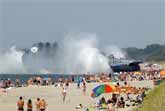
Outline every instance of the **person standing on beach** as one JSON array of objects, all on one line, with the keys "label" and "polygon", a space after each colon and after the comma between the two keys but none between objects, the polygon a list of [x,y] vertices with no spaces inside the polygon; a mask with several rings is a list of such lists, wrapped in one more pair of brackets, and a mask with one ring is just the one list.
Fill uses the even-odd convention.
[{"label": "person standing on beach", "polygon": [[36,107],[36,111],[40,111],[40,98],[37,98]]},{"label": "person standing on beach", "polygon": [[63,87],[62,95],[63,97],[63,102],[65,102],[66,96],[67,94],[66,87]]},{"label": "person standing on beach", "polygon": [[39,104],[40,108],[40,111],[46,111],[47,104],[45,100],[43,99],[42,99]]},{"label": "person standing on beach", "polygon": [[83,87],[82,85],[83,89],[83,94],[86,95],[86,84],[84,80],[83,82]]},{"label": "person standing on beach", "polygon": [[17,103],[18,111],[24,111],[24,102],[22,97],[20,97]]},{"label": "person standing on beach", "polygon": [[32,111],[33,108],[31,99],[29,99],[27,103],[27,111]]},{"label": "person standing on beach", "polygon": [[77,84],[77,89],[80,89],[80,79],[78,77]]},{"label": "person standing on beach", "polygon": [[16,79],[16,82],[15,86],[18,87],[20,86],[20,80],[18,79]]}]

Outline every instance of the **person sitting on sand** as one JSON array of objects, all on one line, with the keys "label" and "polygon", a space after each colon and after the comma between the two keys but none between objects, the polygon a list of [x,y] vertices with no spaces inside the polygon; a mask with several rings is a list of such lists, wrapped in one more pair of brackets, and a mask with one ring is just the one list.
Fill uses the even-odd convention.
[{"label": "person sitting on sand", "polygon": [[31,99],[29,99],[27,103],[27,111],[32,111],[33,108]]},{"label": "person sitting on sand", "polygon": [[106,104],[106,100],[103,96],[99,101],[99,105],[101,106]]},{"label": "person sitting on sand", "polygon": [[18,109],[18,111],[24,111],[24,102],[22,97],[20,97],[17,103]]},{"label": "person sitting on sand", "polygon": [[117,107],[120,108],[124,108],[125,106],[124,98],[122,96],[118,102]]},{"label": "person sitting on sand", "polygon": [[37,98],[36,107],[36,111],[40,111],[40,98]]},{"label": "person sitting on sand", "polygon": [[118,83],[117,81],[116,87],[120,87],[119,81]]},{"label": "person sitting on sand", "polygon": [[46,111],[47,104],[45,100],[43,98],[40,102],[40,111]]},{"label": "person sitting on sand", "polygon": [[117,98],[116,94],[112,94],[111,103],[112,101],[113,105],[115,105],[117,101]]},{"label": "person sitting on sand", "polygon": [[112,101],[110,100],[107,101],[107,106],[108,110],[106,111],[115,111],[115,109]]},{"label": "person sitting on sand", "polygon": [[124,82],[124,86],[125,88],[129,88],[131,86],[126,82]]}]

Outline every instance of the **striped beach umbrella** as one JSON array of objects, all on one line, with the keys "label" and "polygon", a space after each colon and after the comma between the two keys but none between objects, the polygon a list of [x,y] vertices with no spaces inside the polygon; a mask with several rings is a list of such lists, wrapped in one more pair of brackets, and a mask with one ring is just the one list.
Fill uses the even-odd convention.
[{"label": "striped beach umbrella", "polygon": [[114,87],[116,86],[111,85],[103,84],[101,85],[100,85],[94,88],[92,92],[91,97],[97,97],[104,93],[110,93],[114,92],[116,88]]}]

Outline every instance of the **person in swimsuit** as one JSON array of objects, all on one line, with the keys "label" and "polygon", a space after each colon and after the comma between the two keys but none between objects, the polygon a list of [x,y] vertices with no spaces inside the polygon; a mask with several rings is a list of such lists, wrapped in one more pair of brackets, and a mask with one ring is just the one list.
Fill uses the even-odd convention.
[{"label": "person in swimsuit", "polygon": [[22,97],[20,97],[17,103],[18,111],[24,111],[24,102]]},{"label": "person in swimsuit", "polygon": [[40,98],[37,98],[36,107],[36,111],[40,111]]},{"label": "person in swimsuit", "polygon": [[118,101],[117,107],[120,108],[124,108],[125,106],[125,102],[123,96],[122,98],[121,96],[120,101]]},{"label": "person in swimsuit", "polygon": [[115,111],[115,109],[112,101],[110,100],[107,101],[107,106],[108,110],[106,111]]},{"label": "person in swimsuit", "polygon": [[43,98],[40,102],[40,111],[46,111],[47,104],[45,100]]},{"label": "person in swimsuit", "polygon": [[63,87],[62,96],[63,94],[63,102],[65,102],[65,97],[66,99],[67,92],[65,87]]},{"label": "person in swimsuit", "polygon": [[85,96],[86,92],[86,84],[87,83],[83,82],[83,87],[82,85],[83,89],[83,93]]},{"label": "person in swimsuit", "polygon": [[29,99],[27,103],[27,111],[32,111],[33,108],[31,99]]}]

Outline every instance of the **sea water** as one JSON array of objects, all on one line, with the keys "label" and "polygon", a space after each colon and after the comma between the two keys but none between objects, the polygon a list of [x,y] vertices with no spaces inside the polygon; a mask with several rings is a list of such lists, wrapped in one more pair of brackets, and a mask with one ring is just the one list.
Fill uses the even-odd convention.
[{"label": "sea water", "polygon": [[29,78],[36,77],[40,77],[44,79],[44,78],[47,79],[45,78],[50,78],[54,81],[56,81],[60,78],[67,78],[71,80],[74,80],[75,83],[79,78],[83,77],[83,75],[77,75],[63,74],[0,74],[0,80],[8,80],[9,79],[14,82],[17,80],[15,79],[19,79],[21,83],[26,83]]}]

